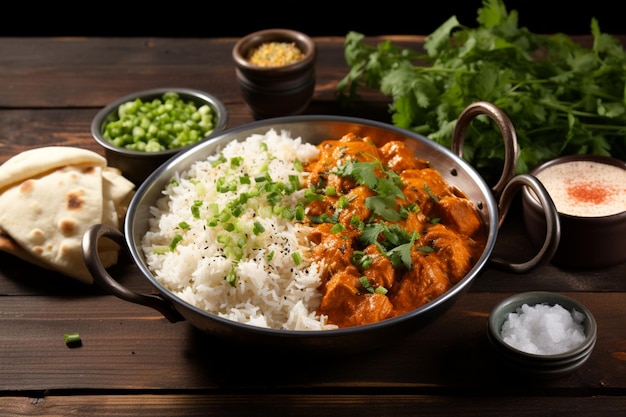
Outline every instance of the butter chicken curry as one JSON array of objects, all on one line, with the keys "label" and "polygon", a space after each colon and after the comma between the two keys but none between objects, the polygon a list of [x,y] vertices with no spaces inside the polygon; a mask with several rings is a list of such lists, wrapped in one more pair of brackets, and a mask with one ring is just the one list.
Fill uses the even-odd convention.
[{"label": "butter chicken curry", "polygon": [[322,299],[319,313],[328,316],[329,322],[340,327],[348,327],[376,322],[408,312],[432,300],[445,292],[467,274],[484,248],[486,230],[472,202],[457,189],[446,182],[443,177],[424,160],[418,158],[404,142],[392,141],[377,146],[370,137],[360,137],[350,133],[339,139],[330,139],[318,144],[319,158],[304,168],[309,172],[306,199],[306,221],[311,227],[310,239],[312,260],[322,265]]}]

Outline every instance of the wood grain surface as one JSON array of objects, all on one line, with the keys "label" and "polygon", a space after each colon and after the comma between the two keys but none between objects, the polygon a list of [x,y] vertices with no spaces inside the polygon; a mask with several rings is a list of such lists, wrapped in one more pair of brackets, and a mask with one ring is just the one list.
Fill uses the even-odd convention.
[{"label": "wood grain surface", "polygon": [[[368,416],[451,415],[456,412],[468,416],[562,416],[623,415],[626,411],[626,264],[594,270],[574,270],[548,264],[528,274],[516,275],[488,267],[448,311],[431,323],[382,349],[339,357],[274,353],[251,346],[232,346],[199,331],[184,321],[172,324],[152,309],[123,301],[94,286],[88,286],[0,252],[0,416],[160,416],[359,415]],[[192,87],[210,92],[226,103],[230,128],[254,121],[241,99],[230,54],[235,38],[0,38],[0,164],[21,151],[43,145],[66,145],[87,148],[103,154],[90,135],[90,122],[99,109],[115,98],[136,90],[169,86]],[[497,362],[484,334],[489,310],[512,293],[535,290],[556,291],[580,300],[592,311],[598,323],[598,341],[589,361],[573,374],[554,380],[525,380]],[[342,37],[317,37],[319,52],[315,96],[306,113],[350,115],[390,122],[387,98],[374,91],[365,91],[357,109],[340,109],[336,99],[336,83],[347,74]],[[519,200],[515,202],[499,233],[495,255],[521,260],[533,253],[523,228]],[[140,292],[155,292],[125,255],[110,271],[123,285]],[[63,333],[80,332],[83,346],[70,349],[63,341]],[[398,36],[394,40],[419,49],[424,37]]]}]

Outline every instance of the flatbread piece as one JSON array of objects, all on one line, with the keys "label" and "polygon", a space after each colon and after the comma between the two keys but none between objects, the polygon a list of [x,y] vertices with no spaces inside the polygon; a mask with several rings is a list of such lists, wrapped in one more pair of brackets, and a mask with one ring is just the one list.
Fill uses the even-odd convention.
[{"label": "flatbread piece", "polygon": [[[92,283],[93,279],[84,262],[82,254],[82,236],[92,224],[107,224],[119,230],[135,186],[117,170],[106,166],[106,160],[96,153],[83,149],[68,147],[45,147],[23,152],[0,166],[0,249],[39,266],[57,271],[86,283]],[[116,263],[120,247],[109,239],[102,239],[98,249],[103,266],[108,267]]]}]

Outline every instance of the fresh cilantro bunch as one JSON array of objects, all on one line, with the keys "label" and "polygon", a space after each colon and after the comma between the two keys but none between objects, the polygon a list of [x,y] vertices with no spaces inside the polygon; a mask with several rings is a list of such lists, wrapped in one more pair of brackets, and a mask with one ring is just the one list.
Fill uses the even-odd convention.
[{"label": "fresh cilantro bunch", "polygon": [[[626,57],[622,46],[615,37],[601,33],[597,19],[591,18],[592,48],[585,48],[564,34],[544,35],[532,33],[527,29],[518,27],[518,15],[515,10],[508,12],[502,0],[483,0],[483,7],[478,10],[477,27],[463,26],[454,15],[426,38],[423,51],[417,51],[395,45],[388,40],[374,46],[366,44],[364,34],[349,32],[345,42],[345,57],[351,71],[337,85],[341,102],[354,104],[360,86],[373,88],[392,98],[390,109],[394,125],[414,131],[448,147],[451,143],[456,120],[465,107],[477,101],[489,101],[506,112],[516,128],[520,150],[517,172],[524,173],[540,163],[561,155],[586,153],[613,156],[626,161],[626,107],[625,103]],[[480,116],[472,122],[466,134],[463,155],[487,180],[497,178],[503,165],[504,147],[498,127],[487,116]]]}]

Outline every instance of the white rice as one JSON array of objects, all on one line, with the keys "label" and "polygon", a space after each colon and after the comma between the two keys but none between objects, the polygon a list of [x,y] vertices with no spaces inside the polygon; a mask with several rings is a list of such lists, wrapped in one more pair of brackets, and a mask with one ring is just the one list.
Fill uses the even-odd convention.
[{"label": "white rice", "polygon": [[[243,213],[234,221],[235,231],[225,231],[225,222],[220,222],[215,226],[207,226],[207,219],[212,218],[216,206],[221,210],[241,194],[258,188],[262,182],[257,183],[254,179],[266,169],[273,182],[288,183],[289,175],[297,175],[302,183],[305,174],[295,169],[294,163],[297,159],[303,163],[318,155],[316,147],[290,135],[286,130],[279,133],[272,129],[264,135],[255,135],[227,144],[221,151],[205,160],[195,162],[188,171],[176,174],[175,181],[164,190],[164,195],[151,210],[152,217],[142,244],[148,265],[159,282],[171,292],[190,304],[224,318],[261,327],[294,330],[319,330],[337,328],[315,313],[321,298],[318,288],[321,283],[319,272],[320,266],[310,261],[307,240],[302,225],[271,213],[270,205],[264,195],[248,200]],[[243,174],[249,174],[251,185],[239,184],[236,191],[218,192],[216,185],[221,178],[238,181]],[[304,195],[301,189],[283,199],[281,205],[295,206],[296,200]],[[229,253],[230,248],[241,246],[241,258],[237,261]],[[200,217],[194,217],[191,207],[195,201],[201,201]],[[266,230],[258,235],[253,233],[254,222],[259,222]],[[227,280],[232,267],[237,278],[233,286]],[[231,166],[231,158],[243,157],[240,166]],[[170,245],[177,234],[183,238],[171,250]],[[222,155],[227,162],[213,166]],[[297,252],[303,261],[299,264],[293,256]],[[186,229],[179,227],[182,222],[190,226]]]}]

